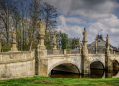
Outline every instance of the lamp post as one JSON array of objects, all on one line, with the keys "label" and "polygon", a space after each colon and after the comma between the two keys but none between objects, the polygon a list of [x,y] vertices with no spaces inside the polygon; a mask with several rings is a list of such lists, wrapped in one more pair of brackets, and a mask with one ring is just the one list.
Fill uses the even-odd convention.
[{"label": "lamp post", "polygon": [[102,29],[98,31],[98,35],[99,37],[99,32],[103,30],[104,29]]}]

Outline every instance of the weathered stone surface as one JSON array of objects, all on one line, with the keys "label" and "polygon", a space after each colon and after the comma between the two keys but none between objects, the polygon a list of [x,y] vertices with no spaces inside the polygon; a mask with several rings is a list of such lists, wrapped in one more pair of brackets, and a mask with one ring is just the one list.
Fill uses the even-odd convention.
[{"label": "weathered stone surface", "polygon": [[34,76],[35,72],[35,60],[34,51],[29,51],[27,52],[14,52],[14,53],[12,52],[0,53],[0,70],[1,68],[0,74],[0,78],[7,78],[20,77],[18,78],[23,77]]}]

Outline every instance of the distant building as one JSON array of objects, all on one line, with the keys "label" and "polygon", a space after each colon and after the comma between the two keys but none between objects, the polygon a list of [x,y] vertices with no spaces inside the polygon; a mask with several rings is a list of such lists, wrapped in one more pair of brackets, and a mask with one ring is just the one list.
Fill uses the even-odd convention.
[{"label": "distant building", "polygon": [[[91,49],[95,50],[95,44],[97,40],[97,48],[101,50],[107,49],[106,48],[106,41],[103,40],[99,38],[98,39],[91,43],[92,44],[87,44],[87,48],[91,50],[93,50]],[[73,48],[78,49],[79,45],[77,45]],[[114,46],[110,45],[110,49],[113,49],[113,47]],[[81,46],[82,46],[82,45],[81,44]]]}]

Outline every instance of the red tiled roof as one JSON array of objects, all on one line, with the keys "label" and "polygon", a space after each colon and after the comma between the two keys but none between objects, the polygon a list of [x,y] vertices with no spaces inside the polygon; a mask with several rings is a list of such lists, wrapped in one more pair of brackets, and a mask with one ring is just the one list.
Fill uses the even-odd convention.
[{"label": "red tiled roof", "polygon": [[112,48],[115,50],[117,50],[117,48],[115,47]]}]

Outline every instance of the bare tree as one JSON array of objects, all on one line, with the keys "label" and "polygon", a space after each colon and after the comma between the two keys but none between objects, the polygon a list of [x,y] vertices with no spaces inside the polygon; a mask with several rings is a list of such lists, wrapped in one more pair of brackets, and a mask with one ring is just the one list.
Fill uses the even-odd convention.
[{"label": "bare tree", "polygon": [[11,22],[13,21],[12,14],[14,13],[14,9],[16,9],[15,5],[13,1],[14,0],[0,0],[0,21],[2,22],[2,26],[4,27],[0,28],[4,30],[4,34],[2,31],[2,33],[6,39],[8,44],[8,50],[9,48],[9,32],[11,28],[13,23]]},{"label": "bare tree", "polygon": [[53,27],[54,28],[55,28],[57,23],[56,19],[58,15],[57,11],[55,10],[57,9],[47,3],[46,1],[43,6],[43,17],[45,21],[46,25],[46,30],[49,31],[51,30],[49,29]]}]

